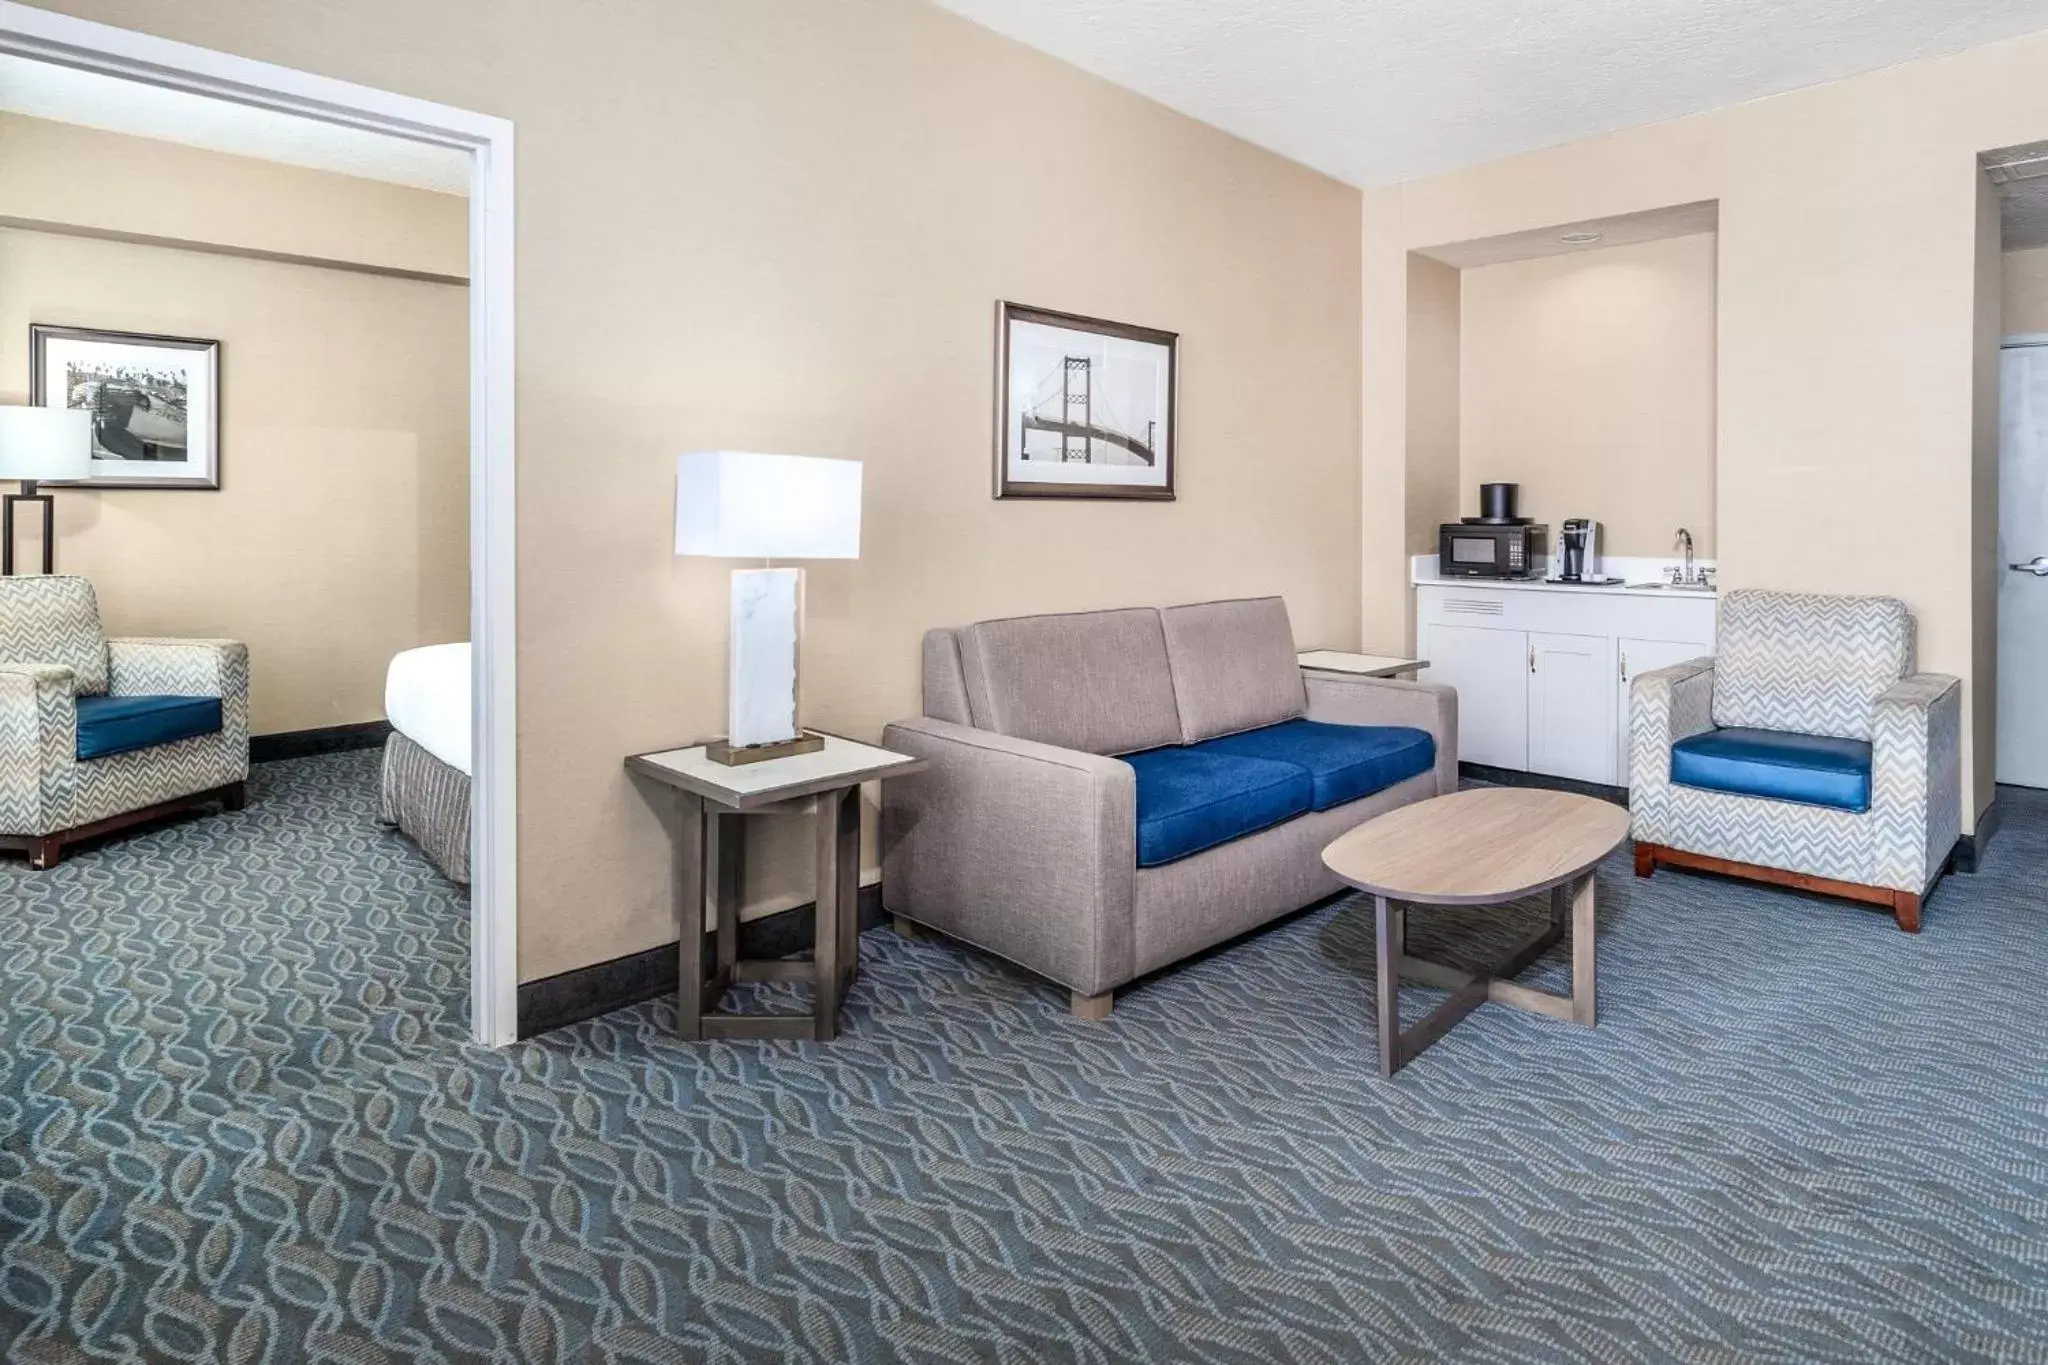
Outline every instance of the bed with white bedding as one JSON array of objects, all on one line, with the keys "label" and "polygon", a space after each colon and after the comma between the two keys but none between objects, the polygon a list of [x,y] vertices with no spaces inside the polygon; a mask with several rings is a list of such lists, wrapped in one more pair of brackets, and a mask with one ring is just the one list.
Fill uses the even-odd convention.
[{"label": "bed with white bedding", "polygon": [[468,642],[425,647],[401,652],[392,659],[386,676],[385,710],[392,729],[384,750],[380,818],[409,836],[451,880],[467,885],[470,875],[471,707],[471,649]]}]

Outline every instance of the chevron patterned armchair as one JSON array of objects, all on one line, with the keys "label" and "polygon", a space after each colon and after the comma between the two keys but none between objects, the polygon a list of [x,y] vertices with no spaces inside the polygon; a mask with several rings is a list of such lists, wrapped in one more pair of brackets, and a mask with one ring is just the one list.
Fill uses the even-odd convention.
[{"label": "chevron patterned armchair", "polygon": [[1918,932],[1922,900],[1947,865],[1960,836],[1960,681],[1953,676],[1914,672],[1914,623],[1904,603],[1894,598],[1732,591],[1721,598],[1716,656],[1638,675],[1632,686],[1630,796],[1637,876],[1651,876],[1660,864],[1740,875],[1886,906],[1906,932]]},{"label": "chevron patterned armchair", "polygon": [[233,640],[105,639],[90,582],[77,576],[0,577],[0,847],[26,850],[32,868],[54,866],[64,845],[208,801],[241,809],[248,768],[248,667],[246,646]]}]

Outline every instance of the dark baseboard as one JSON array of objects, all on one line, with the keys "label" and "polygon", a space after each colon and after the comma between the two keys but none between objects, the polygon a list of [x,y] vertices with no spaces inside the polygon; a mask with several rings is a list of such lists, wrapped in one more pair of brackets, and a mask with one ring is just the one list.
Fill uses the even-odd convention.
[{"label": "dark baseboard", "polygon": [[1994,796],[1993,801],[1978,815],[1973,833],[1964,835],[1959,839],[1954,855],[1954,869],[1959,873],[1972,874],[1978,872],[1984,852],[1996,833],[2002,821],[2003,808]]},{"label": "dark baseboard", "polygon": [[1563,791],[1593,797],[1626,807],[1629,802],[1627,788],[1461,761],[1459,768],[1460,778],[1501,786],[1531,787]]},{"label": "dark baseboard", "polygon": [[392,730],[388,721],[378,720],[295,731],[250,736],[250,761],[260,763],[354,750],[381,748]]},{"label": "dark baseboard", "polygon": [[[518,1037],[524,1039],[673,992],[678,988],[678,955],[674,941],[647,950],[521,984],[517,993]],[[814,946],[814,902],[739,924],[739,956],[749,959],[789,958]],[[879,885],[861,886],[859,896],[860,925],[864,932],[885,922]]]}]

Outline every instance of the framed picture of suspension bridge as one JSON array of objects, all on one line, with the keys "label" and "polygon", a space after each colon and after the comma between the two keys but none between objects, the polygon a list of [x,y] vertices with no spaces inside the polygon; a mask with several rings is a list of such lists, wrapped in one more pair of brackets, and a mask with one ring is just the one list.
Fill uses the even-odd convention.
[{"label": "framed picture of suspension bridge", "polygon": [[1003,302],[998,306],[996,435],[994,457],[995,497],[1173,499],[1176,493],[1174,460],[1177,334]]}]

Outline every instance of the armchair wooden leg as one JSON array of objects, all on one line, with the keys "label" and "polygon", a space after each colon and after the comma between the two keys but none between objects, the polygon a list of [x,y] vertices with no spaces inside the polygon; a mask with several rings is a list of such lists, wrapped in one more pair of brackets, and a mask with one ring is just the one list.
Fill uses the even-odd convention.
[{"label": "armchair wooden leg", "polygon": [[1656,868],[1657,845],[1639,841],[1634,844],[1634,869],[1636,877],[1647,878],[1652,876]]},{"label": "armchair wooden leg", "polygon": [[1113,991],[1090,996],[1074,990],[1070,997],[1070,1011],[1075,1018],[1091,1022],[1100,1022],[1111,1014],[1113,1003]]},{"label": "armchair wooden leg", "polygon": [[61,842],[55,838],[41,838],[31,841],[27,847],[27,855],[30,868],[38,871],[47,870],[57,865],[61,858]]},{"label": "armchair wooden leg", "polygon": [[1896,890],[1893,895],[1893,912],[1900,930],[1909,933],[1919,933],[1921,925],[1921,898],[1918,894]]},{"label": "armchair wooden leg", "polygon": [[223,789],[222,800],[224,809],[228,811],[241,811],[247,806],[246,782],[237,782]]}]

